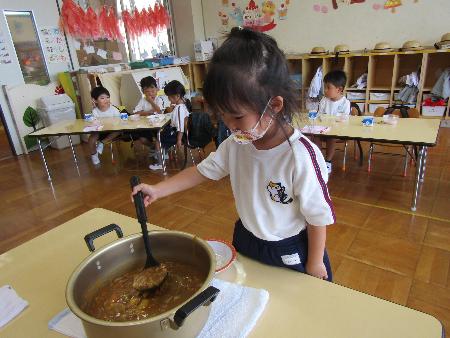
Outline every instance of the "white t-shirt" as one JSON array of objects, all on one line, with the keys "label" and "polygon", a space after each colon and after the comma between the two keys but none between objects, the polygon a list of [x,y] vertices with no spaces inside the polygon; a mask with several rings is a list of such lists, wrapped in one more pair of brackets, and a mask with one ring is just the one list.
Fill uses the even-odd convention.
[{"label": "white t-shirt", "polygon": [[[154,110],[150,102],[144,97],[142,97],[136,106],[133,112],[134,113],[141,111],[149,112],[154,112]],[[161,96],[157,96],[154,101],[155,101],[156,105],[161,109],[161,114],[165,107],[165,103],[164,100]]]},{"label": "white t-shirt", "polygon": [[274,148],[267,150],[257,150],[253,144],[239,145],[230,137],[220,144],[216,152],[212,153],[197,166],[200,173],[209,179],[218,180],[229,175],[238,213],[244,226],[258,238],[270,241],[276,241],[296,235],[306,227],[306,223],[317,226],[324,226],[336,222],[333,208],[326,183],[328,179],[327,169],[323,156],[318,148],[296,129],[289,139],[291,145],[287,141]]},{"label": "white t-shirt", "polygon": [[117,108],[112,105],[110,105],[110,107],[105,111],[103,111],[99,110],[96,106],[92,111],[92,113],[95,118],[117,117],[120,117],[120,112]]},{"label": "white t-shirt", "polygon": [[185,104],[183,103],[175,106],[171,114],[171,126],[177,128],[178,133],[179,132],[184,132],[184,122],[186,117],[189,116],[189,112]]},{"label": "white t-shirt", "polygon": [[345,115],[349,115],[350,113],[350,102],[347,98],[343,96],[342,98],[336,101],[333,101],[326,97],[323,97],[320,102],[318,112],[322,114],[336,115],[339,113]]}]

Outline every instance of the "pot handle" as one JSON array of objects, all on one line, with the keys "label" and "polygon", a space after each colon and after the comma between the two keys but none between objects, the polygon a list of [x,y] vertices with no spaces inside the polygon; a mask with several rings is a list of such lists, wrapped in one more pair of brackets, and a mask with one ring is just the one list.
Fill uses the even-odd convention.
[{"label": "pot handle", "polygon": [[212,286],[210,286],[202,292],[183,306],[177,310],[174,316],[174,321],[179,328],[183,325],[185,319],[194,311],[201,306],[206,304],[208,302],[213,302],[216,298],[220,290]]},{"label": "pot handle", "polygon": [[88,234],[84,237],[84,239],[88,248],[91,252],[95,252],[95,248],[93,244],[94,239],[95,239],[104,235],[110,232],[115,231],[119,239],[123,237],[123,233],[120,227],[116,224],[111,224],[106,226],[92,232]]}]

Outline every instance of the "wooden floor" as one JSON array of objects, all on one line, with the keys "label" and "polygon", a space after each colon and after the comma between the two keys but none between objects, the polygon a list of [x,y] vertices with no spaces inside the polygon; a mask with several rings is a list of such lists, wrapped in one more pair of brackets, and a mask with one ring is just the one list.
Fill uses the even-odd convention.
[{"label": "wooden floor", "polygon": [[6,132],[1,120],[0,121],[0,160],[1,160],[12,157],[13,155],[8,141]]},{"label": "wooden floor", "polygon": [[[410,169],[407,177],[402,177],[402,159],[398,156],[375,154],[372,173],[367,173],[367,164],[360,168],[353,159],[349,159],[346,173],[339,169],[342,153],[337,154],[329,187],[337,213],[337,223],[329,227],[327,245],[331,258],[335,282],[366,293],[434,315],[450,330],[450,129],[441,129],[438,146],[430,150],[417,213],[410,212],[414,168]],[[86,145],[76,146],[80,164],[80,177],[73,164],[70,150],[48,150],[48,161],[54,177],[53,186],[48,182],[38,153],[0,161],[0,254],[94,207],[102,207],[131,216],[136,215],[129,197],[129,177],[137,173],[144,182],[155,183],[164,178],[147,170],[148,160],[142,151],[137,158],[125,143],[120,148],[120,160],[115,166],[110,163],[109,150],[104,151],[102,168],[96,169],[91,165]],[[166,228],[184,230],[206,238],[220,238],[231,240],[234,222],[237,216],[228,179],[217,182],[209,182],[193,189],[158,201],[149,208],[149,221]],[[178,172],[172,168],[170,175]]]}]

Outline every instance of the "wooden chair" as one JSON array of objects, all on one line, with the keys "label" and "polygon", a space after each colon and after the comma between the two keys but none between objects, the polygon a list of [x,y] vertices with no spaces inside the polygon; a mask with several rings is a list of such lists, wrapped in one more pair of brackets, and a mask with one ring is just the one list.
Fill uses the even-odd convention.
[{"label": "wooden chair", "polygon": [[[404,161],[403,172],[403,176],[406,177],[408,164],[408,159],[415,160],[417,152],[414,147],[406,146],[402,146],[391,144],[383,144],[371,143],[369,147],[368,162],[368,172],[371,172],[372,168],[373,157],[375,145],[379,145],[396,148],[401,147],[405,149]],[[408,111],[408,118],[420,118],[420,112],[415,108],[409,108]],[[373,117],[383,117],[386,111],[386,109],[382,107],[378,107],[374,112]],[[402,118],[401,110],[395,109],[392,114]]]}]

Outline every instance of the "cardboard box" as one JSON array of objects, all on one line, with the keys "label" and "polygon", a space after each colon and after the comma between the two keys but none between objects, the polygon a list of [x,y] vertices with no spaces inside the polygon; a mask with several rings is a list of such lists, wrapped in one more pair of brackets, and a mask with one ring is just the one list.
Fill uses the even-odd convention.
[{"label": "cardboard box", "polygon": [[194,48],[195,56],[196,61],[207,61],[211,59],[213,55],[214,52],[213,43],[211,40],[204,40],[200,41],[196,41],[194,44]]},{"label": "cardboard box", "polygon": [[442,117],[443,116],[446,109],[446,107],[444,106],[423,106],[422,109],[422,114],[423,116],[427,116]]},{"label": "cardboard box", "polygon": [[382,92],[371,92],[370,95],[370,100],[372,101],[389,100],[390,100],[390,93]]}]

